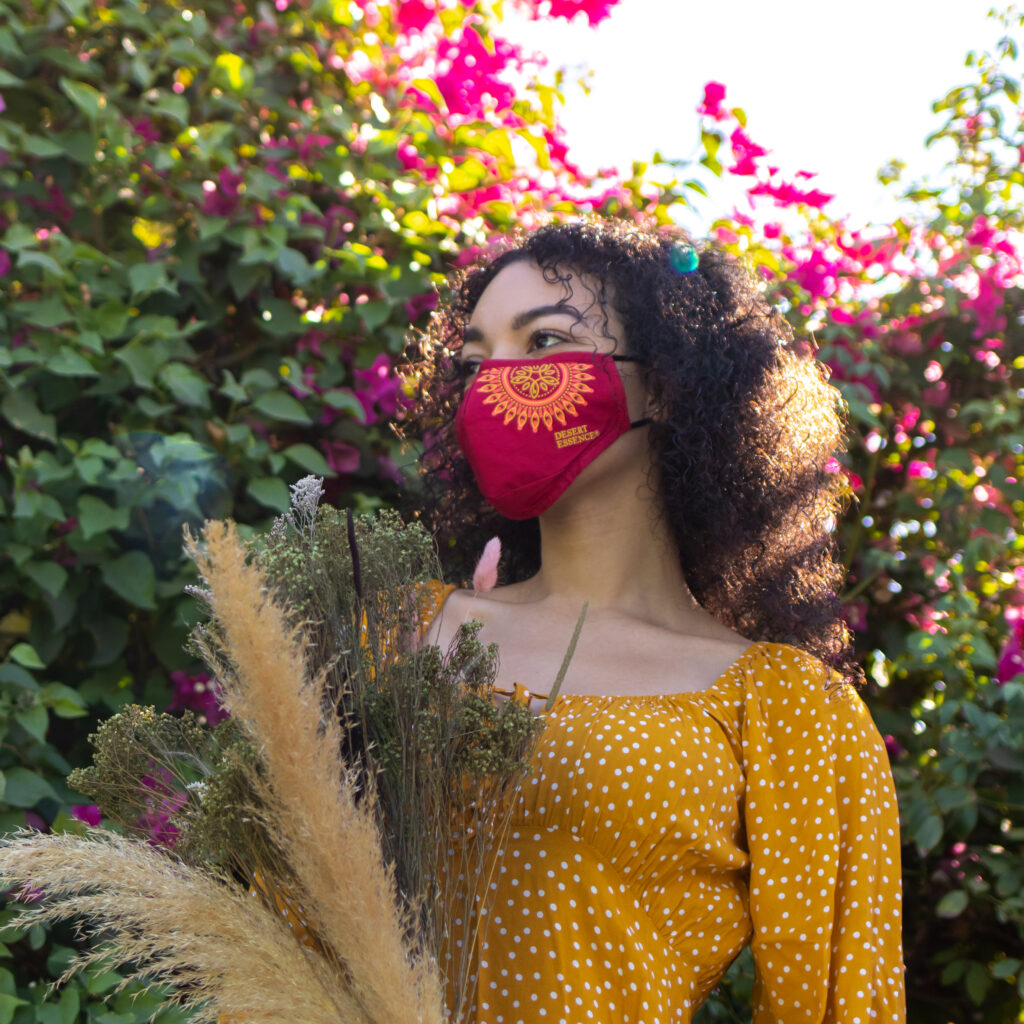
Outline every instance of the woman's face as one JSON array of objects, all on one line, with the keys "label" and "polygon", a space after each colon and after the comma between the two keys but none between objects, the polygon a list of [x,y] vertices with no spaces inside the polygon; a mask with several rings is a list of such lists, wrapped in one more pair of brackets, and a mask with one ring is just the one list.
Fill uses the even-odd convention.
[{"label": "woman's face", "polygon": [[[538,264],[523,260],[512,263],[501,270],[483,292],[470,318],[460,356],[467,386],[483,359],[541,359],[545,356],[580,351],[628,354],[621,319],[608,301],[603,309],[597,299],[598,289],[594,282],[570,271],[567,283],[547,281]],[[646,395],[635,363],[620,361],[617,365],[624,385],[631,421],[646,416]]]}]

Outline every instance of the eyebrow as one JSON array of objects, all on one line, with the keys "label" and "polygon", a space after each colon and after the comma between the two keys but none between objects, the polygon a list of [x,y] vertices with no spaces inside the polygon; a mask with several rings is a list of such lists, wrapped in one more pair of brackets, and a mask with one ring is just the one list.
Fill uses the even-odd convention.
[{"label": "eyebrow", "polygon": [[[568,315],[574,317],[577,323],[584,321],[583,315],[574,307],[566,303],[561,303],[552,305],[545,305],[518,313],[511,321],[511,327],[513,331],[518,331],[534,320],[549,315]],[[476,327],[467,327],[463,336],[463,343],[474,343],[483,341],[483,333]]]}]

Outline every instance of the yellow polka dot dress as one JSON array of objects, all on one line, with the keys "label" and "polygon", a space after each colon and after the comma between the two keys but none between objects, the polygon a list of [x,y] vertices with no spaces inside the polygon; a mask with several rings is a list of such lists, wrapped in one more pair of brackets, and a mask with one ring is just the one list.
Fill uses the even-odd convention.
[{"label": "yellow polka dot dress", "polygon": [[603,1024],[686,1024],[744,945],[751,944],[757,971],[753,1024],[898,1024],[904,1020],[900,917],[899,823],[886,749],[860,698],[851,689],[827,690],[827,671],[816,659],[788,645],[758,642],[708,690],[675,695],[631,697],[564,694],[550,713],[535,756],[533,770],[516,805],[503,862],[492,886],[493,903],[477,940],[476,1024],[597,1021]]}]

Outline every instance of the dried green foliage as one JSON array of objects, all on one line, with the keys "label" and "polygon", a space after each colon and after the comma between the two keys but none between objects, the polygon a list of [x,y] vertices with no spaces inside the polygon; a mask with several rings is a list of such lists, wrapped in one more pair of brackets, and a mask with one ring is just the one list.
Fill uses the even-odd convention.
[{"label": "dried green foliage", "polygon": [[[481,922],[517,787],[525,773],[541,725],[525,705],[493,697],[499,652],[479,639],[480,623],[464,623],[446,652],[422,641],[435,608],[438,567],[432,542],[419,525],[405,526],[393,512],[359,519],[319,506],[320,481],[310,476],[292,487],[292,508],[267,535],[244,545],[231,524],[210,523],[200,540],[186,539],[206,589],[193,588],[210,613],[194,630],[191,643],[218,678],[229,720],[212,731],[190,712],[181,718],[132,705],[102,724],[92,738],[93,764],[74,772],[70,783],[96,801],[106,818],[152,845],[96,831],[84,839],[17,839],[0,853],[0,875],[14,883],[44,887],[54,904],[35,916],[53,922],[82,912],[114,960],[144,979],[190,978],[202,997],[177,996],[201,1010],[207,1001],[232,1014],[241,988],[235,967],[210,977],[227,935],[278,924],[282,906],[294,914],[316,945],[308,955],[321,1009],[333,1003],[343,1021],[438,1021],[445,990],[450,1020],[462,1020],[473,1000],[472,969],[475,936],[462,933],[463,922]],[[194,887],[197,907],[224,888],[225,907],[212,933],[194,913],[189,927],[137,894],[148,886],[158,901],[169,877],[180,894]],[[263,913],[235,919],[232,908],[249,882]],[[278,951],[281,936],[268,933],[259,941]],[[259,984],[277,987],[281,981],[270,969]]]},{"label": "dried green foliage", "polygon": [[151,707],[132,706],[102,723],[90,739],[94,751],[92,765],[72,771],[68,784],[92,798],[104,816],[131,834],[161,842],[187,863],[223,866],[237,871],[268,870],[281,859],[257,812],[258,800],[253,781],[260,777],[260,763],[253,745],[230,719],[211,731],[189,710],[180,716],[158,713]]}]

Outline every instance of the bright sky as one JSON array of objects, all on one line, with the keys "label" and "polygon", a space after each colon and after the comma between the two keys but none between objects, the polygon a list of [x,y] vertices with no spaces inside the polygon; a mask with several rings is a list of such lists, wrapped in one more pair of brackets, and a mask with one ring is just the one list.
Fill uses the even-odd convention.
[{"label": "bright sky", "polygon": [[[968,49],[992,50],[1000,34],[999,22],[988,18],[989,0],[772,0],[623,0],[598,28],[561,22],[506,22],[506,33],[529,52],[545,52],[552,66],[581,70],[585,66],[593,70],[590,96],[570,84],[563,116],[571,152],[586,170],[647,158],[657,149],[670,158],[696,154],[699,141],[695,111],[707,80],[718,80],[727,86],[727,103],[746,109],[750,138],[772,150],[772,160],[789,174],[799,169],[820,172],[813,184],[837,196],[829,213],[850,213],[854,222],[888,222],[896,207],[876,178],[877,169],[893,157],[904,160],[912,177],[941,168],[941,151],[925,152],[924,139],[940,122],[930,105],[952,87],[972,80],[963,60]],[[699,212],[705,224],[731,209],[737,196],[728,186],[714,190]]]}]

